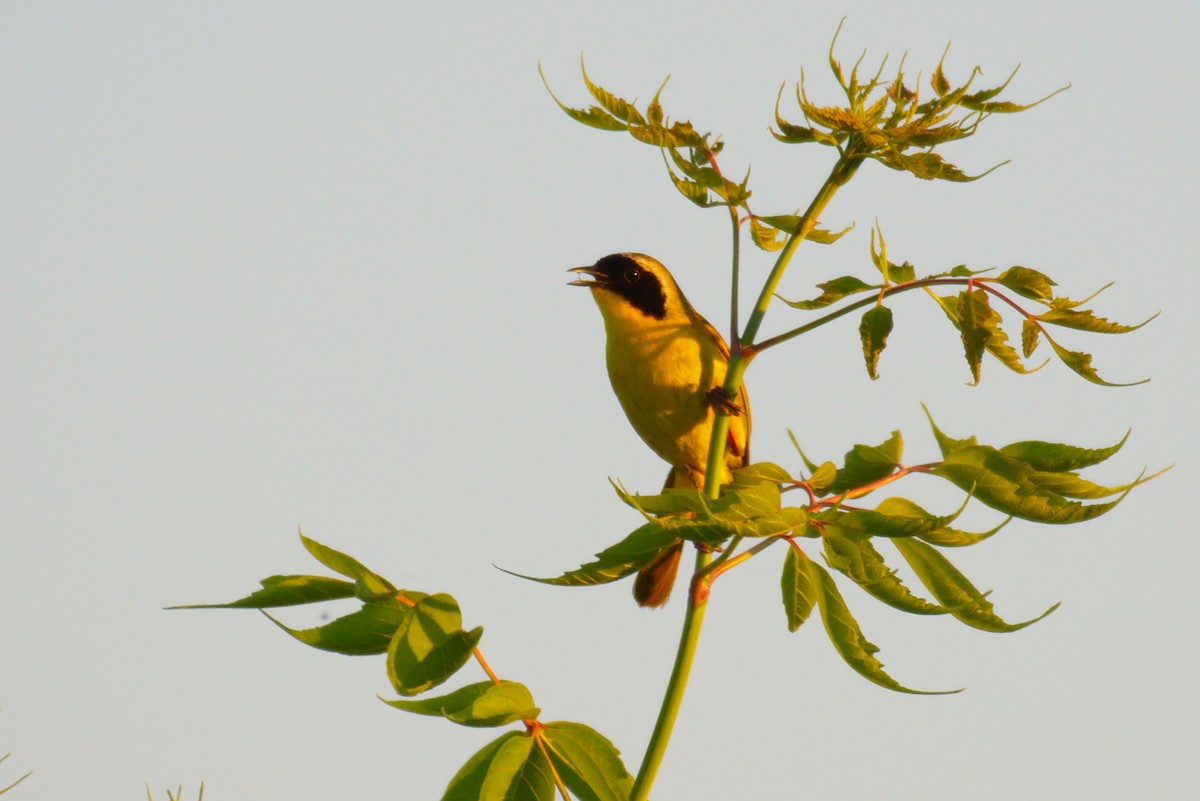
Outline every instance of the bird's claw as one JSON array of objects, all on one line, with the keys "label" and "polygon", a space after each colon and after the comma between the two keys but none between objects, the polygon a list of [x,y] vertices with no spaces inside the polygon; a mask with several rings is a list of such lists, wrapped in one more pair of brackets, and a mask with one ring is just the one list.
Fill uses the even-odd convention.
[{"label": "bird's claw", "polygon": [[716,386],[710,390],[707,396],[709,404],[718,410],[730,416],[737,417],[743,415],[744,411],[740,405],[736,403],[732,395],[722,386]]}]

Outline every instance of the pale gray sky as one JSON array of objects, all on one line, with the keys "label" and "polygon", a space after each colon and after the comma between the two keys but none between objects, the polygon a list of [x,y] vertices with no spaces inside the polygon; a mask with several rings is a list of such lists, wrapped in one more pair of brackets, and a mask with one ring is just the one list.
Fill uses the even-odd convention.
[{"label": "pale gray sky", "polygon": [[[610,737],[635,771],[668,673],[683,605],[652,614],[633,608],[626,585],[571,591],[523,583],[491,565],[544,575],[575,566],[640,522],[611,495],[609,475],[640,491],[657,490],[664,468],[629,429],[606,383],[600,318],[586,294],[566,287],[564,269],[621,249],[647,251],[668,264],[697,307],[725,330],[726,220],[677,196],[652,149],[572,123],[555,108],[536,75],[537,61],[564,102],[585,103],[577,56],[585,50],[591,76],[616,92],[647,99],[667,73],[666,111],[726,136],[723,168],[738,175],[751,163],[757,210],[784,213],[806,203],[830,164],[824,149],[779,146],[767,133],[778,86],[806,71],[813,96],[835,101],[824,53],[842,15],[841,60],[892,54],[928,75],[949,40],[952,79],[979,63],[992,83],[1021,63],[1010,96],[1033,100],[1070,81],[1074,88],[1028,114],[994,120],[947,156],[972,172],[1009,158],[1011,164],[975,185],[926,184],[869,164],[827,212],[826,226],[858,225],[835,249],[802,248],[783,293],[811,297],[814,282],[850,272],[869,277],[867,231],[878,218],[893,255],[931,273],[957,264],[1038,267],[1076,297],[1116,280],[1094,307],[1118,321],[1163,317],[1129,337],[1065,336],[1114,380],[1154,379],[1135,389],[1094,388],[1056,364],[1022,379],[986,363],[982,387],[970,388],[954,334],[928,301],[903,297],[878,382],[866,379],[853,322],[834,325],[752,365],[756,457],[796,466],[785,429],[822,460],[901,428],[914,461],[936,454],[918,403],[926,401],[945,430],[996,444],[1033,437],[1104,446],[1134,428],[1125,450],[1095,476],[1114,482],[1175,461],[1180,465],[1097,522],[1059,530],[1016,522],[985,545],[952,556],[1011,620],[1064,606],[1033,628],[1003,637],[890,611],[848,585],[844,595],[894,677],[917,688],[968,688],[942,699],[895,695],[863,681],[841,663],[815,621],[789,636],[777,598],[779,553],[769,552],[717,584],[691,687],[654,798],[987,799],[1186,799],[1196,786],[1197,536],[1183,509],[1197,475],[1194,226],[1196,207],[1195,3],[843,3],[575,4],[12,2],[0,6],[0,171],[0,375],[0,641],[0,785],[32,768],[15,799],[140,798],[144,787],[208,784],[207,799],[437,798],[461,762],[494,735],[392,711],[382,659],[339,657],[302,648],[253,612],[162,612],[168,604],[235,599],[271,573],[316,571],[296,540],[296,526],[409,588],[455,594],[497,672],[530,686],[547,720],[581,720]],[[747,250],[747,287],[770,261]],[[768,318],[768,331],[801,319],[780,306]],[[955,503],[918,478],[910,492]]]}]

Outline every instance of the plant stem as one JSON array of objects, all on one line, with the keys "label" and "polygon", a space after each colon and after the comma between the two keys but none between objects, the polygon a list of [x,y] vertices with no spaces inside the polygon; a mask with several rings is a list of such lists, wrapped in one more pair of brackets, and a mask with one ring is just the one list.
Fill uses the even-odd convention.
[{"label": "plant stem", "polygon": [[[693,585],[690,592],[675,661],[657,720],[630,796],[630,801],[646,801],[663,758],[684,696],[707,608],[708,592],[695,591],[712,557],[708,552],[697,551]],[[840,187],[850,180],[861,163],[861,158],[843,154],[836,163],[781,252],[764,286],[742,336],[733,338],[724,386],[729,397],[736,398],[753,351],[747,353],[746,345],[752,345],[770,301],[795,250],[813,228],[818,218]],[[706,467],[704,492],[710,497],[718,497],[730,417],[719,411],[715,416]],[[734,229],[735,252],[738,241],[736,219]]]},{"label": "plant stem", "polygon": [[[704,617],[707,609],[707,595],[696,599],[690,591],[688,604],[674,664],[657,720],[630,795],[630,801],[646,801],[662,761],[680,708],[697,647]],[[712,554],[697,550],[694,573],[700,573],[708,564]]]}]

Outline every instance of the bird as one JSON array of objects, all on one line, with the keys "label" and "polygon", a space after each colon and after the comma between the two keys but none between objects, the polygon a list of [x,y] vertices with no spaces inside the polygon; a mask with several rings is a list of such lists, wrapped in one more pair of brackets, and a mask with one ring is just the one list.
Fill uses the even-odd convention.
[{"label": "bird", "polygon": [[[642,253],[617,253],[603,257],[590,266],[570,268],[569,272],[588,276],[568,283],[589,288],[602,316],[606,334],[606,364],[612,388],[634,430],[651,450],[670,465],[664,488],[703,489],[712,428],[718,406],[731,415],[720,485],[732,481],[731,471],[749,464],[750,411],[747,391],[743,383],[735,398],[728,398],[722,391],[731,350],[716,329],[692,307],[669,271],[660,261]],[[645,608],[665,606],[674,585],[683,543],[678,540],[640,569],[632,590],[637,603]]]}]

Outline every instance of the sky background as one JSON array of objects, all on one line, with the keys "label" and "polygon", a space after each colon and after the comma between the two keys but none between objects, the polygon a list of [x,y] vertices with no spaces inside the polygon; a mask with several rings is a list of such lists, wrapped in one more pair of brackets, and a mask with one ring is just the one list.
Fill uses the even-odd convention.
[{"label": "sky background", "polygon": [[[1195,272],[1196,3],[823,3],[578,4],[15,2],[0,5],[0,399],[0,754],[0,786],[33,769],[14,799],[132,799],[179,784],[210,799],[437,798],[464,760],[496,734],[393,711],[382,658],[346,658],[301,647],[254,612],[163,611],[169,604],[232,601],[270,574],[315,572],[296,530],[353,554],[400,586],[455,594],[495,670],[530,686],[547,720],[581,720],[613,739],[635,772],[666,681],[684,606],[638,611],[625,584],[573,591],[521,582],[492,565],[548,576],[575,566],[640,523],[611,493],[608,476],[647,493],[660,487],[664,467],[631,432],[606,382],[600,315],[563,271],[617,250],[647,251],[670,267],[696,307],[727,330],[727,218],[689,205],[671,186],[653,149],[570,122],[544,92],[537,62],[564,103],[586,104],[577,58],[611,91],[647,100],[667,73],[666,112],[725,136],[725,172],[752,171],[755,211],[784,214],[806,204],[831,164],[829,150],[779,145],[767,134],[777,90],[805,70],[814,99],[837,100],[824,58],[841,16],[840,60],[899,58],[927,77],[948,41],[952,81],[979,64],[992,84],[1021,64],[1009,97],[1033,101],[1070,81],[1073,88],[1027,114],[995,119],[945,155],[971,173],[1013,162],[973,185],[929,184],[869,163],[826,211],[824,226],[857,225],[835,248],[802,247],[781,294],[811,298],[815,282],[851,272],[869,278],[868,231],[878,219],[893,257],[931,273],[957,265],[1040,268],[1074,298],[1116,281],[1093,308],[1116,321],[1159,320],[1124,338],[1063,334],[1112,381],[1154,380],[1123,390],[1090,386],[1057,363],[1024,378],[985,362],[982,387],[969,387],[956,335],[927,298],[902,297],[878,382],[866,378],[853,321],[843,320],[754,362],[754,458],[799,467],[786,429],[819,461],[902,429],[912,463],[936,457],[921,401],[948,433],[998,444],[1032,438],[1105,446],[1134,429],[1125,450],[1093,475],[1111,483],[1175,462],[1178,466],[1093,523],[1059,529],[1016,522],[984,545],[950,555],[1011,621],[1063,602],[1056,614],[1016,635],[986,635],[948,620],[903,616],[843,582],[846,599],[893,676],[914,688],[967,690],[949,698],[900,696],[863,681],[840,661],[815,620],[789,635],[778,599],[779,548],[717,583],[690,690],[654,798],[1191,799],[1197,777],[1197,530],[1184,507],[1196,482]],[[897,490],[948,510],[959,498],[918,477]],[[745,295],[752,296],[771,259],[745,250]],[[777,333],[806,319],[777,304],[765,328]],[[999,518],[973,506],[963,522],[985,529]],[[297,609],[286,620],[315,626],[321,612]]]}]

